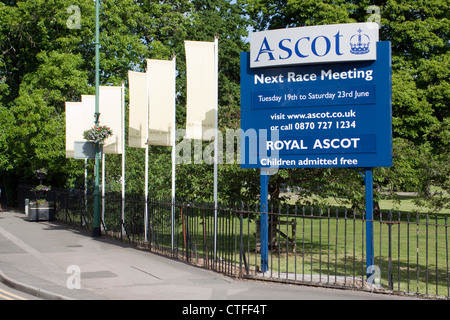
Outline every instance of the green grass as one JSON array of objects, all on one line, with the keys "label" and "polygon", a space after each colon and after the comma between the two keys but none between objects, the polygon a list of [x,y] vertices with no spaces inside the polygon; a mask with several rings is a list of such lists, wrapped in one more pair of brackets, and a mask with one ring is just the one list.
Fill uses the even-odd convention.
[{"label": "green grass", "polygon": [[[321,282],[334,281],[334,276],[345,277],[347,281],[353,282],[353,275],[357,278],[365,278],[365,223],[358,218],[354,221],[352,217],[338,220],[302,217],[297,219],[296,236],[296,247],[290,246],[286,251],[286,245],[282,246],[282,250],[272,250],[269,255],[269,267],[275,277],[286,278],[285,274],[297,274],[296,279],[300,280],[309,275],[321,275]],[[448,245],[448,237],[445,227],[440,224],[437,228],[432,220],[428,226],[421,220],[417,223],[404,223],[391,225],[391,272],[389,273],[389,226],[384,223],[374,222],[374,246],[375,266],[379,268],[382,288],[390,289],[405,292],[448,296],[448,259],[447,255]],[[259,262],[260,257],[255,255],[254,250],[249,252],[249,260]],[[388,282],[390,274],[392,278],[392,283]]]},{"label": "green grass", "polygon": [[[389,197],[385,196],[379,201],[379,205],[381,210],[386,212],[390,210],[393,212],[410,213],[417,213],[424,214],[429,213],[446,214],[450,214],[450,209],[444,209],[436,211],[431,211],[431,209],[421,206],[416,205],[414,201],[416,197],[413,193],[397,193],[397,200],[391,199]],[[350,205],[343,205],[341,201],[331,197],[328,198],[314,197],[311,200],[315,199],[327,204],[333,208],[337,207],[350,209]],[[291,196],[287,203],[290,204],[294,204],[298,198],[298,196],[291,194],[283,194]],[[450,195],[446,196],[450,197]]]},{"label": "green grass", "polygon": [[415,196],[411,195],[399,195],[400,203],[396,203],[394,200],[386,199],[382,199],[379,204],[381,210],[387,210],[385,211],[391,210],[396,212],[415,213],[431,213],[429,212],[440,214],[450,214],[450,209],[443,209],[436,211],[431,211],[431,209],[419,206],[414,203]]}]

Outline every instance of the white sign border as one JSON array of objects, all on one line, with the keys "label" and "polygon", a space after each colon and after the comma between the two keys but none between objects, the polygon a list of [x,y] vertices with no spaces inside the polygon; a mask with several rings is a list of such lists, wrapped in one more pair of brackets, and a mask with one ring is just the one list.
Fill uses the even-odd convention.
[{"label": "white sign border", "polygon": [[366,22],[362,23],[356,23],[325,25],[279,29],[250,33],[250,68],[269,67],[308,64],[341,62],[370,61],[376,60],[376,44],[379,40],[379,31],[378,24],[374,22]]}]

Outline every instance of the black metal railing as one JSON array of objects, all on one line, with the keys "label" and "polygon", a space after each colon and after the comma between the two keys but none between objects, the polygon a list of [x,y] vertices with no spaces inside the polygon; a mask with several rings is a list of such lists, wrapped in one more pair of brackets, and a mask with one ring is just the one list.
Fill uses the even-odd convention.
[{"label": "black metal railing", "polygon": [[[261,273],[260,222],[261,214],[259,204],[219,205],[216,211],[213,203],[176,200],[174,204],[170,198],[151,198],[146,202],[142,196],[127,195],[125,200],[118,194],[107,194],[102,200],[102,226],[104,234],[147,249],[153,252],[183,260],[190,263],[235,277],[332,287],[347,288],[449,299],[449,267],[448,220],[447,215],[394,214],[390,212],[376,214],[373,221],[374,255],[375,266],[366,267],[365,228],[366,221],[362,213],[344,210],[319,209],[309,207],[281,206],[275,209],[271,207],[268,214],[269,236],[268,271]],[[51,190],[48,196],[56,202],[58,220],[88,230],[92,229],[93,211],[93,196],[84,192],[60,190]],[[19,204],[32,195],[27,191],[28,187],[20,187],[19,192]],[[373,275],[367,280],[367,273]]]}]

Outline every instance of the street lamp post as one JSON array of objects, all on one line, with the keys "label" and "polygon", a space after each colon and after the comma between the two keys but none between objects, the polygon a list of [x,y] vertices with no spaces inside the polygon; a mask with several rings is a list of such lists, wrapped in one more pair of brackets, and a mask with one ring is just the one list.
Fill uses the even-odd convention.
[{"label": "street lamp post", "polygon": [[[100,147],[98,143],[95,144],[95,169],[94,203],[94,214],[93,237],[101,237],[100,220],[100,183],[99,179],[100,163]],[[100,47],[99,38],[99,22],[100,0],[96,0],[95,11],[95,91],[95,125],[99,125],[99,61],[99,45]]]}]

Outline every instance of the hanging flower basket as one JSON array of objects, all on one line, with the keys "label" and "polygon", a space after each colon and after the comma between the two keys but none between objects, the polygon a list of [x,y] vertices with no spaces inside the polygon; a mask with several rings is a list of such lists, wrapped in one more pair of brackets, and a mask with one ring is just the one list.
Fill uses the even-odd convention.
[{"label": "hanging flower basket", "polygon": [[51,187],[50,186],[46,186],[41,184],[42,185],[39,185],[31,189],[31,191],[36,192],[46,192],[51,190]]},{"label": "hanging flower basket", "polygon": [[35,170],[35,173],[37,177],[39,180],[43,180],[46,179],[46,178],[48,171],[46,168],[42,168]]},{"label": "hanging flower basket", "polygon": [[84,130],[83,136],[85,140],[91,141],[94,143],[102,143],[113,134],[112,130],[107,126],[95,126],[90,129],[85,131]]}]

